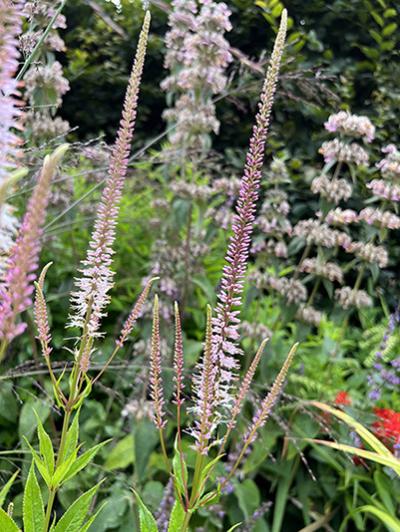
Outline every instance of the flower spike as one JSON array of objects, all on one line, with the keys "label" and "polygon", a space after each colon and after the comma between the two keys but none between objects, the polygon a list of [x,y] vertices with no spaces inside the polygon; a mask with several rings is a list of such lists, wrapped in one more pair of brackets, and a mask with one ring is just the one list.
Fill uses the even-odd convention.
[{"label": "flower spike", "polygon": [[262,168],[265,151],[266,136],[268,132],[273,101],[277,83],[281,59],[284,48],[287,24],[287,13],[285,9],[282,13],[281,23],[274,47],[264,85],[252,137],[247,155],[235,214],[232,226],[233,231],[227,252],[216,309],[216,316],[213,320],[213,363],[219,366],[219,373],[216,384],[216,391],[219,403],[231,408],[233,400],[231,391],[233,384],[237,377],[239,363],[236,357],[241,351],[237,344],[239,337],[238,327],[239,323],[239,308],[242,302],[242,293],[255,217],[256,204],[258,199]]},{"label": "flower spike", "polygon": [[157,294],[154,299],[153,314],[153,324],[151,346],[150,373],[150,392],[154,408],[153,419],[155,424],[159,430],[163,429],[166,424],[164,410],[164,397],[161,370],[160,334],[159,317],[159,302]]},{"label": "flower spike", "polygon": [[263,426],[264,426],[269,416],[272,409],[276,403],[283,388],[286,377],[295,355],[299,344],[297,342],[291,349],[284,363],[269,392],[264,399],[260,407],[253,418],[248,434],[245,439],[245,445],[248,446],[254,441],[257,431]]},{"label": "flower spike", "polygon": [[38,332],[38,337],[37,337],[41,344],[43,357],[48,358],[50,355],[52,350],[51,345],[51,337],[46,301],[43,292],[45,278],[48,270],[52,266],[53,262],[49,262],[43,269],[39,277],[38,282],[35,283],[36,291],[34,306],[34,311],[35,321]]},{"label": "flower spike", "polygon": [[147,298],[153,283],[160,278],[155,277],[151,279],[146,283],[145,287],[139,297],[125,322],[120,335],[120,336],[115,344],[121,349],[123,345],[132,331],[134,326],[142,311],[144,303],[146,302]]},{"label": "flower spike", "polygon": [[124,182],[126,177],[131,146],[135,125],[139,92],[143,70],[150,24],[150,12],[146,13],[140,36],[135,59],[126,93],[122,117],[111,159],[108,178],[104,188],[86,258],[82,263],[81,277],[76,280],[76,289],[72,295],[71,301],[74,312],[70,320],[70,326],[87,327],[87,333],[89,337],[99,336],[100,321],[105,315],[105,310],[110,300],[109,292],[113,285],[114,273],[111,268],[117,220]]},{"label": "flower spike", "polygon": [[197,418],[194,427],[191,432],[195,440],[195,446],[200,454],[206,455],[208,451],[210,438],[216,427],[216,397],[214,393],[214,386],[216,374],[216,369],[212,359],[212,310],[209,305],[207,308],[207,325],[203,359],[200,366],[200,374],[194,376],[194,394],[196,398],[196,403],[193,410]]},{"label": "flower spike", "polygon": [[42,230],[45,219],[47,207],[50,195],[50,185],[59,163],[67,150],[69,145],[63,145],[55,150],[53,154],[46,156],[36,185],[28,204],[25,216],[15,243],[10,253],[7,268],[4,279],[4,285],[0,289],[0,338],[4,346],[25,330],[27,324],[23,323],[16,324],[16,320],[19,314],[27,309],[32,303],[31,298],[34,288],[32,282],[35,278],[35,273],[38,267],[39,255],[41,247]]},{"label": "flower spike", "polygon": [[184,360],[181,318],[180,319],[179,307],[176,301],[174,306],[175,314],[175,338],[174,361],[174,368],[175,392],[174,397],[176,404],[180,407],[184,400],[182,396],[183,395],[184,381],[183,383]]}]

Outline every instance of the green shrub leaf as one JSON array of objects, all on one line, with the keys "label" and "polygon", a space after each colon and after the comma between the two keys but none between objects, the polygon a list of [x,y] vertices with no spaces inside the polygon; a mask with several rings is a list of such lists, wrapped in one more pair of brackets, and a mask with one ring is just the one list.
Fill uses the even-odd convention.
[{"label": "green shrub leaf", "polygon": [[0,528],[1,532],[21,532],[21,531],[13,520],[4,510],[0,508]]},{"label": "green shrub leaf", "polygon": [[136,497],[139,508],[140,532],[158,532],[158,529],[156,521],[151,513],[144,504],[139,495],[134,491]]},{"label": "green shrub leaf", "polygon": [[0,492],[0,507],[2,507],[5,501],[7,495],[10,489],[19,473],[18,469],[11,477],[3,487]]},{"label": "green shrub leaf", "polygon": [[168,532],[179,532],[182,530],[182,526],[184,522],[186,514],[179,500],[176,500],[172,509],[171,515],[168,527]]},{"label": "green shrub leaf", "polygon": [[81,532],[83,523],[87,515],[92,500],[100,485],[98,484],[79,497],[65,513],[55,527],[53,532]]},{"label": "green shrub leaf", "polygon": [[23,512],[24,532],[44,532],[45,515],[43,501],[40,488],[35,473],[33,461],[32,463],[25,487],[23,499]]}]

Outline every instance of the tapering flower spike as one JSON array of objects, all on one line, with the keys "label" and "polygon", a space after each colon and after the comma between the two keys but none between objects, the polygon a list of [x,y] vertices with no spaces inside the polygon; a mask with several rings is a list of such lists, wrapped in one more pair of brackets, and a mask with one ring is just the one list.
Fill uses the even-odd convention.
[{"label": "tapering flower spike", "polygon": [[232,410],[230,414],[230,418],[228,424],[228,431],[230,431],[236,426],[237,418],[241,411],[245,400],[249,391],[250,387],[259,364],[266,345],[269,339],[267,337],[261,344],[240,386],[234,402]]},{"label": "tapering flower spike", "polygon": [[160,332],[159,317],[159,303],[158,296],[155,296],[153,310],[153,322],[151,346],[150,373],[150,392],[153,403],[153,420],[158,429],[162,430],[166,424],[164,410],[164,397],[161,370]]},{"label": "tapering flower spike", "polygon": [[7,0],[0,0],[0,137],[1,141],[0,146],[0,181],[8,175],[8,170],[14,166],[18,155],[18,145],[20,141],[13,131],[18,125],[21,115],[20,103],[18,99],[19,94],[18,87],[18,83],[15,78],[19,63],[18,39],[21,33],[22,21],[22,1],[11,2]]},{"label": "tapering flower spike", "polygon": [[184,400],[183,398],[184,380],[183,382],[184,362],[184,356],[182,334],[182,329],[178,303],[176,301],[174,306],[175,314],[175,336],[174,359],[174,376],[175,384],[174,399],[178,407],[180,407]]},{"label": "tapering flower spike", "polygon": [[43,292],[45,278],[48,270],[51,267],[52,263],[48,263],[43,269],[39,277],[38,282],[35,283],[36,290],[34,306],[34,313],[36,326],[38,331],[38,335],[37,337],[40,342],[42,349],[42,353],[45,358],[49,357],[52,351],[51,344],[51,337],[46,301]]},{"label": "tapering flower spike", "polygon": [[215,387],[216,368],[213,362],[212,355],[212,310],[210,306],[207,307],[207,324],[203,358],[199,368],[200,370],[199,374],[194,376],[194,391],[195,403],[193,410],[196,416],[195,425],[191,432],[195,440],[195,447],[200,454],[206,455],[208,451],[210,438],[216,427],[216,404],[217,398],[214,393]]},{"label": "tapering flower spike", "polygon": [[262,166],[264,158],[266,137],[268,132],[272,107],[285,40],[287,24],[287,11],[283,10],[279,31],[275,43],[263,89],[249,150],[247,155],[244,173],[242,178],[235,216],[232,224],[233,234],[230,239],[216,309],[216,316],[213,320],[213,363],[219,365],[219,373],[216,383],[216,391],[219,403],[228,406],[232,406],[232,397],[231,390],[233,383],[237,379],[238,361],[237,356],[240,352],[238,345],[239,334],[238,330],[239,318],[239,308],[242,302],[243,287],[255,217],[256,204],[258,200]]},{"label": "tapering flower spike", "polygon": [[257,431],[263,426],[264,426],[272,410],[278,399],[283,387],[286,378],[299,344],[295,344],[291,349],[284,363],[269,392],[264,399],[260,407],[254,416],[247,435],[245,439],[245,445],[250,445],[255,439]]},{"label": "tapering flower spike", "polygon": [[82,276],[76,280],[76,289],[72,295],[73,314],[70,321],[71,325],[86,328],[87,337],[94,337],[99,334],[100,323],[110,299],[109,292],[113,285],[114,273],[111,268],[116,227],[120,201],[127,171],[130,151],[135,125],[139,92],[143,70],[150,24],[150,13],[146,12],[145,18],[139,39],[138,47],[127,90],[120,125],[112,154],[108,177],[99,206],[95,223],[86,258],[83,262]]},{"label": "tapering flower spike", "polygon": [[132,309],[128,317],[125,322],[120,335],[117,341],[116,340],[116,345],[121,348],[131,333],[138,318],[140,317],[144,304],[146,301],[153,283],[160,278],[155,277],[149,280],[146,284],[143,290]]},{"label": "tapering flower spike", "polygon": [[34,290],[33,282],[38,265],[41,243],[42,229],[45,219],[50,193],[50,185],[58,165],[68,148],[68,145],[62,145],[51,155],[46,156],[39,178],[29,202],[17,239],[10,253],[6,272],[4,278],[4,285],[0,289],[0,339],[3,351],[9,342],[24,331],[26,327],[25,323],[16,323],[18,315],[29,307],[32,302],[31,297]]},{"label": "tapering flower spike", "polygon": [[[11,2],[4,0],[0,0],[0,189],[8,183],[10,170],[14,169],[19,153],[20,140],[15,133],[15,129],[20,129],[22,120],[18,88],[18,83],[15,78],[19,63],[18,38],[21,33],[22,19],[22,5],[20,1]],[[4,198],[0,198],[0,284],[2,283],[7,263],[8,254],[13,244],[18,225],[17,219],[14,215],[12,206],[6,203]]]}]

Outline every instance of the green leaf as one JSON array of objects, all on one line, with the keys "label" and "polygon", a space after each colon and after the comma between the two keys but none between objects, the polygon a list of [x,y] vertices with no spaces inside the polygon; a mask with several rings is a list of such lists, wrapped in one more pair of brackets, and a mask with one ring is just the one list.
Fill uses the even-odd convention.
[{"label": "green leaf", "polygon": [[393,22],[385,27],[382,32],[383,36],[386,37],[387,37],[393,34],[397,29],[397,24]]},{"label": "green leaf", "polygon": [[176,500],[172,509],[171,515],[168,527],[168,532],[180,532],[186,516],[186,514],[183,507],[179,500]]},{"label": "green leaf", "polygon": [[18,469],[11,477],[3,487],[0,492],[0,507],[2,507],[9,491],[12,486],[12,485],[19,473]]},{"label": "green leaf", "polygon": [[158,532],[158,529],[156,521],[151,513],[144,504],[140,497],[136,491],[134,491],[139,509],[140,532]]},{"label": "green leaf", "polygon": [[49,472],[51,476],[54,471],[55,462],[54,457],[54,453],[53,446],[51,440],[49,436],[46,432],[41,421],[39,416],[35,410],[35,414],[38,428],[39,446],[40,453],[42,456]]},{"label": "green leaf", "polygon": [[75,460],[73,462],[63,478],[60,479],[60,482],[65,482],[69,480],[74,477],[77,473],[87,466],[93,459],[101,448],[105,446],[111,440],[108,440],[99,444],[98,444],[82,454],[82,455]]},{"label": "green leaf", "polygon": [[320,402],[316,401],[311,401],[310,404],[337,417],[349,426],[355,429],[359,436],[370,445],[370,447],[383,456],[386,456],[393,459],[393,456],[389,449],[368,430],[364,426],[349,415],[342,411]]},{"label": "green leaf", "polygon": [[175,453],[172,462],[173,469],[176,488],[181,495],[185,495],[188,482],[188,475],[187,466],[185,462],[184,456],[181,455],[177,446],[177,442],[175,442]]},{"label": "green leaf", "polygon": [[81,532],[83,522],[85,519],[89,510],[90,505],[93,498],[100,485],[98,484],[79,497],[65,513],[60,520],[54,529],[54,532]]},{"label": "green leaf", "polygon": [[34,463],[32,462],[25,487],[23,499],[23,512],[24,532],[43,532],[45,521],[45,514],[42,496],[39,484],[36,478],[34,467]]},{"label": "green leaf", "polygon": [[227,532],[232,532],[238,528],[240,526],[241,526],[242,523],[240,523],[242,522],[238,523],[232,526]]},{"label": "green leaf", "polygon": [[250,479],[246,479],[243,483],[237,483],[235,486],[235,494],[238,500],[239,506],[247,520],[260,505],[260,496],[259,491],[254,481]]},{"label": "green leaf", "polygon": [[52,486],[51,485],[51,477],[44,462],[41,459],[38,454],[35,450],[30,444],[26,438],[24,438],[31,452],[34,461],[36,466],[45,482],[48,487]]},{"label": "green leaf", "polygon": [[80,532],[87,532],[98,516],[103,509],[107,504],[107,501],[105,501],[96,512],[87,522],[81,529]]},{"label": "green leaf", "polygon": [[105,463],[104,467],[107,471],[111,471],[117,469],[124,469],[130,465],[134,463],[134,439],[133,434],[129,434],[117,443],[117,444],[111,451],[108,455]]},{"label": "green leaf", "polygon": [[384,25],[384,21],[382,17],[375,11],[371,11],[371,15],[374,19],[377,24],[382,27]]},{"label": "green leaf", "polygon": [[358,512],[365,512],[373,514],[376,517],[385,525],[390,532],[400,532],[400,521],[397,519],[391,516],[386,512],[379,509],[371,505],[366,505],[357,509]]},{"label": "green leaf", "polygon": [[151,453],[158,442],[158,438],[157,431],[154,430],[154,426],[152,422],[146,419],[142,419],[136,423],[134,431],[134,436],[135,470],[138,477],[142,479],[146,477],[148,461]]},{"label": "green leaf", "polygon": [[21,532],[21,531],[13,520],[4,510],[0,508],[0,528],[1,532]]}]

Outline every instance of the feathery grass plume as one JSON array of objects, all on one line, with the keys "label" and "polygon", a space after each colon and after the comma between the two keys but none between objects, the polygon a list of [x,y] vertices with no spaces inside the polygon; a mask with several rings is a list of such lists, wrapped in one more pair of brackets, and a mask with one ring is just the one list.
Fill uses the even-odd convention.
[{"label": "feathery grass plume", "polygon": [[123,345],[132,331],[134,326],[142,311],[144,303],[146,302],[147,298],[153,283],[159,279],[156,277],[149,280],[146,284],[125,322],[120,335],[116,343],[117,347],[122,348]]},{"label": "feathery grass plume", "polygon": [[[18,38],[21,33],[22,19],[22,3],[18,1],[12,2],[5,0],[0,0],[0,140],[0,188],[8,178],[10,169],[14,168],[19,154],[18,147],[20,140],[15,133],[15,129],[21,128],[21,113],[18,88],[18,83],[15,76],[19,63]],[[8,253],[13,245],[13,241],[17,230],[18,222],[13,213],[13,207],[1,200],[0,205],[0,284],[5,272]]]},{"label": "feathery grass plume", "polygon": [[153,420],[158,429],[162,430],[166,424],[164,412],[164,398],[161,371],[160,333],[159,318],[159,305],[158,296],[156,295],[154,300],[153,313],[153,320],[151,346],[150,373],[150,392],[154,407]]},{"label": "feathery grass plume", "polygon": [[184,369],[184,354],[183,350],[182,329],[178,303],[176,301],[174,306],[175,312],[175,336],[174,359],[174,376],[175,384],[174,399],[179,409],[182,404],[184,400],[182,396],[183,391],[184,387],[183,375]]},{"label": "feathery grass plume", "polygon": [[68,149],[68,145],[62,145],[51,154],[46,156],[38,180],[28,204],[27,210],[14,245],[11,250],[4,279],[4,285],[0,289],[0,359],[1,359],[8,343],[25,330],[26,324],[22,322],[16,323],[17,316],[31,305],[31,296],[34,290],[33,282],[37,270],[41,245],[42,228],[45,220],[46,211],[50,195],[50,185],[59,163]]},{"label": "feathery grass plume", "polygon": [[51,353],[52,349],[50,345],[51,343],[51,337],[46,301],[43,292],[45,278],[48,270],[52,264],[51,262],[45,266],[42,271],[37,282],[35,282],[36,291],[34,305],[34,313],[35,321],[38,332],[37,338],[40,342],[42,349],[42,354],[46,359]]},{"label": "feathery grass plume", "polygon": [[113,285],[114,273],[111,269],[113,250],[119,206],[128,166],[128,162],[135,125],[139,92],[146,52],[150,22],[150,12],[146,13],[140,36],[136,54],[127,90],[120,124],[110,163],[109,174],[98,209],[95,223],[86,258],[82,263],[81,277],[76,280],[76,290],[72,293],[71,303],[74,312],[70,318],[70,325],[86,328],[88,337],[98,336],[101,319],[106,314],[105,309],[110,299],[109,292]]},{"label": "feathery grass plume", "polygon": [[219,374],[216,380],[216,392],[218,396],[218,402],[229,407],[233,404],[231,390],[234,382],[237,378],[237,372],[239,363],[236,357],[241,351],[237,344],[239,337],[239,308],[241,304],[244,281],[255,217],[256,203],[258,199],[262,168],[265,150],[266,137],[268,132],[273,101],[278,78],[281,59],[284,48],[287,24],[287,11],[283,10],[279,31],[275,43],[264,85],[249,150],[247,154],[244,172],[241,182],[235,217],[232,224],[233,234],[230,239],[216,307],[216,316],[213,320],[213,363],[219,366]]},{"label": "feathery grass plume", "polygon": [[209,305],[207,308],[207,324],[203,358],[200,365],[199,374],[195,375],[193,380],[194,384],[194,390],[195,404],[193,409],[196,419],[194,426],[191,433],[195,440],[195,447],[201,455],[206,455],[209,448],[209,440],[217,425],[217,419],[215,412],[216,402],[217,398],[214,393],[215,389],[214,386],[216,375],[216,367],[213,361],[212,354],[212,310]]}]

